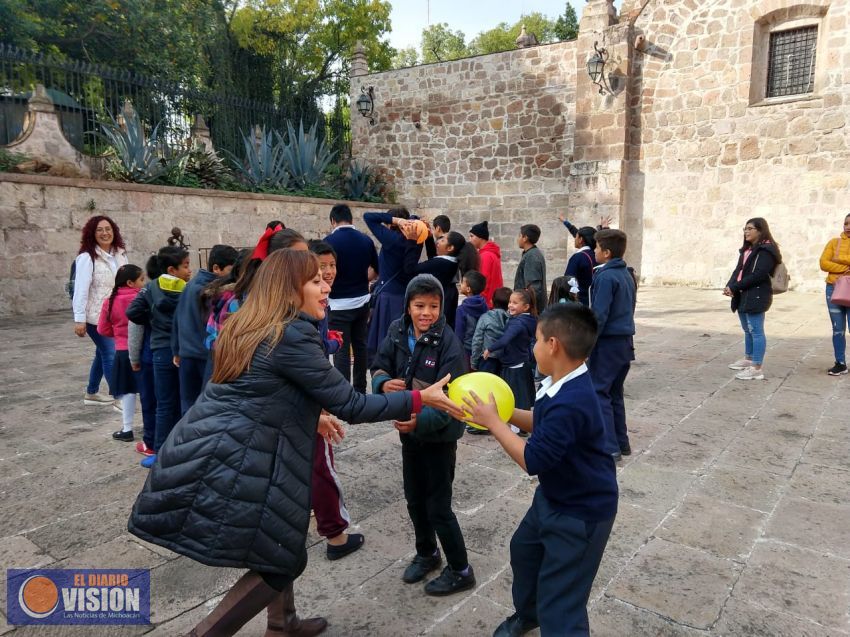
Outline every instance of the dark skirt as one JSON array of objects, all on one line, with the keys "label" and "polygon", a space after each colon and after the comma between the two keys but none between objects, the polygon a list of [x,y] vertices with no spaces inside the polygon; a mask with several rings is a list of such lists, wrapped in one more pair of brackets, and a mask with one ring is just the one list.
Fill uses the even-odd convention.
[{"label": "dark skirt", "polygon": [[393,294],[383,290],[378,296],[370,316],[367,349],[373,353],[378,351],[387,334],[389,325],[403,315],[404,301],[403,295]]},{"label": "dark skirt", "polygon": [[501,376],[502,367],[500,361],[496,358],[491,357],[482,360],[478,367],[477,371],[490,373]]},{"label": "dark skirt", "polygon": [[136,373],[132,369],[129,357],[129,352],[126,350],[116,350],[112,373],[112,379],[111,386],[114,396],[121,396],[125,394],[134,394],[138,393],[136,378]]},{"label": "dark skirt", "polygon": [[521,367],[513,368],[503,366],[500,376],[506,381],[513,391],[515,402],[515,407],[521,409],[531,409],[534,404],[536,391],[534,383],[532,365],[526,361]]}]

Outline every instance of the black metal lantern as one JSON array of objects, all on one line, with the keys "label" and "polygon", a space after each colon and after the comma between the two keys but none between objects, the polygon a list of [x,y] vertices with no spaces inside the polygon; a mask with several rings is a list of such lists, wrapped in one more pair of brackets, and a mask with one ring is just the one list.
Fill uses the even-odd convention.
[{"label": "black metal lantern", "polygon": [[359,113],[364,117],[369,118],[370,125],[374,125],[376,120],[372,117],[374,110],[374,91],[372,85],[367,88],[369,89],[361,88],[361,93],[356,102],[356,107]]},{"label": "black metal lantern", "polygon": [[594,47],[595,53],[587,60],[587,70],[591,80],[595,85],[599,87],[599,93],[604,96],[607,90],[608,94],[612,92],[605,78],[605,68],[609,55],[605,48],[598,48],[598,42],[594,42]]}]

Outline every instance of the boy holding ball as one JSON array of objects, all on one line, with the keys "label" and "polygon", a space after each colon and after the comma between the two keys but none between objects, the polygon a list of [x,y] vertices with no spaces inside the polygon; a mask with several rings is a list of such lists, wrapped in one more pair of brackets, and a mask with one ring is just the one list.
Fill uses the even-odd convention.
[{"label": "boy holding ball", "polygon": [[614,458],[606,451],[605,425],[597,397],[585,363],[596,341],[597,323],[592,311],[583,305],[561,304],[548,309],[539,317],[534,353],[540,372],[546,376],[537,394],[533,411],[515,409],[510,422],[533,435],[526,440],[513,433],[507,423],[501,422],[493,400],[473,394],[466,399],[469,420],[487,428],[522,469],[539,477],[539,484],[531,506],[512,538],[510,548],[513,577],[513,600],[516,612],[497,628],[493,637],[517,637],[539,626],[543,635],[589,635],[586,605],[617,511],[618,492]]}]

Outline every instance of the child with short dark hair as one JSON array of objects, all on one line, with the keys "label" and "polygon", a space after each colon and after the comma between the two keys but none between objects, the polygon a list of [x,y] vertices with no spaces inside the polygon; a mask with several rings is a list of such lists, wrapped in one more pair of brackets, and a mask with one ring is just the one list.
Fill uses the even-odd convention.
[{"label": "child with short dark hair", "polygon": [[484,397],[473,396],[466,402],[471,421],[487,428],[515,462],[530,475],[538,475],[539,483],[532,504],[513,536],[510,547],[515,612],[496,629],[494,637],[517,637],[539,626],[542,635],[589,635],[587,601],[617,513],[618,488],[614,461],[607,452],[605,427],[597,398],[585,364],[596,339],[596,319],[588,308],[575,304],[562,304],[548,308],[541,316],[536,331],[535,358],[541,372],[546,375],[537,394],[533,411],[515,409],[509,422],[532,434],[527,441],[515,435],[499,417],[495,404]]},{"label": "child with short dark hair", "polygon": [[472,344],[471,368],[479,371],[492,373],[498,375],[501,370],[501,364],[497,356],[491,355],[485,360],[483,356],[483,351],[491,349],[494,342],[503,335],[509,317],[508,306],[512,292],[510,288],[502,287],[494,291],[493,298],[493,308],[480,317],[475,329]]},{"label": "child with short dark hair", "polygon": [[180,417],[179,390],[179,375],[174,363],[174,354],[171,343],[174,314],[182,292],[191,276],[188,250],[175,246],[168,246],[160,249],[157,255],[158,264],[163,274],[146,285],[127,308],[126,317],[134,323],[151,326],[151,346],[153,358],[154,388],[157,403],[155,436],[153,449],[154,453],[141,461],[142,467],[149,468],[155,461],[157,452]]},{"label": "child with short dark hair", "polygon": [[[155,435],[156,413],[156,400],[154,387],[153,366],[153,358],[150,344],[151,340],[151,328],[149,324],[140,325],[128,320],[128,354],[132,370],[136,373],[136,379],[142,415],[143,427],[143,433],[142,440],[137,442],[135,446],[136,451],[146,456],[150,456],[154,454],[153,448]],[[148,281],[156,280],[162,273],[156,255],[151,255],[144,266]]]},{"label": "child with short dark hair", "polygon": [[231,271],[238,257],[238,250],[228,245],[214,245],[209,252],[207,265],[208,269],[201,268],[186,286],[180,297],[175,313],[171,338],[171,344],[174,355],[174,362],[178,369],[180,388],[180,411],[182,416],[193,405],[203,390],[208,351],[205,346],[207,315],[200,297],[205,287],[214,280],[225,276]]},{"label": "child with short dark hair", "polygon": [[564,216],[560,214],[559,218],[574,238],[574,246],[577,251],[570,257],[564,274],[577,290],[577,300],[584,305],[589,305],[589,290],[592,282],[594,269],[597,265],[594,253],[596,245],[595,236],[597,229],[590,226],[577,227],[570,223]]},{"label": "child with short dark hair", "polygon": [[609,451],[616,459],[632,453],[627,430],[624,398],[624,383],[630,369],[631,361],[635,359],[633,339],[635,332],[634,314],[636,299],[636,283],[623,258],[627,245],[627,235],[620,230],[604,229],[596,233],[595,257],[599,264],[596,268],[590,291],[590,306],[598,320],[598,339],[588,364],[606,424],[609,441]]},{"label": "child with short dark hair", "polygon": [[[447,415],[427,407],[406,421],[395,421],[395,427],[401,433],[404,492],[416,539],[416,556],[404,572],[402,579],[406,583],[418,583],[441,564],[441,556],[436,541],[438,537],[448,563],[440,575],[425,586],[425,594],[440,596],[471,589],[475,586],[474,572],[469,564],[464,540],[456,517],[451,508],[453,483],[458,439],[464,434],[464,424]],[[433,275],[423,274],[412,278],[406,289],[403,316],[392,323],[372,365],[373,393],[386,393],[430,386],[449,373],[454,380],[466,372],[462,350],[443,314],[443,287]]]},{"label": "child with short dark hair", "polygon": [[519,235],[517,239],[517,245],[523,252],[515,274],[514,289],[532,288],[535,293],[535,297],[538,303],[543,303],[546,298],[546,265],[545,258],[542,252],[537,246],[541,233],[540,228],[532,223],[521,226]]},{"label": "child with short dark hair", "polygon": [[476,326],[479,319],[489,308],[483,293],[486,286],[486,278],[480,272],[472,270],[465,273],[461,279],[460,292],[466,297],[457,309],[455,319],[455,332],[462,345],[466,357],[467,365],[469,367],[472,351],[472,342]]}]

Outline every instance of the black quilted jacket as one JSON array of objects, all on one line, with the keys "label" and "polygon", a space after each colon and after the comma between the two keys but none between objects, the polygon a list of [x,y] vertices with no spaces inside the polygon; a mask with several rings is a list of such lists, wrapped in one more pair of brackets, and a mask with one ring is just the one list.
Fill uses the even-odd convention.
[{"label": "black quilted jacket", "polygon": [[354,391],[323,353],[315,323],[303,317],[288,325],[280,343],[273,350],[262,344],[254,355],[249,371],[228,384],[208,384],[202,396],[175,427],[164,444],[131,513],[128,530],[138,537],[209,565],[236,567],[297,577],[307,565],[306,540],[310,508],[311,465],[318,418],[322,407],[351,423],[408,418],[413,406],[410,392],[365,396]]}]

